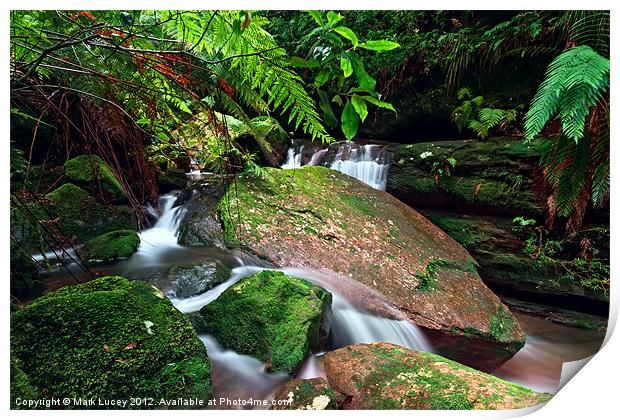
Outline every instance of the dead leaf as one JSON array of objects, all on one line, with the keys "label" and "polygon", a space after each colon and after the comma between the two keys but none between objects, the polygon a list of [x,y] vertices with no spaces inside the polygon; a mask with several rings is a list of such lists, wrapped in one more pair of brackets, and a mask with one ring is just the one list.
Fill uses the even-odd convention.
[{"label": "dead leaf", "polygon": [[127,350],[134,349],[137,345],[137,343],[135,342],[131,342],[129,343],[125,346],[123,350]]},{"label": "dead leaf", "polygon": [[478,192],[479,194],[481,188],[481,184],[477,184],[475,190],[475,194],[478,195]]},{"label": "dead leaf", "polygon": [[105,353],[109,353],[110,351],[110,349],[108,345],[106,344],[103,345],[103,350]]}]

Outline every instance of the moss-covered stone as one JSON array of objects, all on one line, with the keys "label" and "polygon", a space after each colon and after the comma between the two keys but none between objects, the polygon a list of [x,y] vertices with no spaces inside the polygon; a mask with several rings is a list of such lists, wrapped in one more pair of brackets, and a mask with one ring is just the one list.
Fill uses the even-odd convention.
[{"label": "moss-covered stone", "polygon": [[37,265],[29,255],[25,253],[22,249],[12,244],[10,250],[10,291],[11,295],[20,298],[27,296],[39,288],[42,284]]},{"label": "moss-covered stone", "polygon": [[140,239],[137,233],[131,230],[121,230],[106,233],[91,239],[87,242],[80,252],[83,257],[87,260],[100,262],[105,261],[110,261],[131,256],[138,248],[140,244]]},{"label": "moss-covered stone", "polygon": [[49,228],[53,229],[57,227],[62,235],[82,242],[107,232],[120,230],[135,229],[136,225],[131,209],[125,206],[111,206],[101,203],[81,188],[68,182],[46,195],[47,203],[42,206],[34,207],[35,213],[41,220],[55,219]]},{"label": "moss-covered stone", "polygon": [[98,156],[92,155],[81,155],[69,160],[64,164],[65,174],[68,180],[75,183],[86,186],[96,186],[100,187],[108,193],[114,200],[126,200],[127,196],[121,184],[111,168]]},{"label": "moss-covered stone", "polygon": [[11,354],[22,362],[21,368],[37,391],[45,389],[47,397],[125,399],[129,396],[138,398],[171,399],[191,397],[206,399],[211,398],[210,363],[204,346],[187,320],[158,289],[144,282],[130,281],[121,277],[102,277],[80,285],[64,287],[38,299],[22,310],[11,314]]},{"label": "moss-covered stone", "polygon": [[[398,197],[418,208],[428,207],[449,209],[457,207],[466,209],[512,215],[540,215],[544,213],[543,205],[537,200],[533,190],[535,173],[542,151],[542,141],[534,141],[526,146],[520,139],[499,138],[490,141],[468,140],[400,145],[393,148],[394,155],[389,174],[387,189]],[[456,165],[451,172],[451,176],[435,179],[432,174],[433,163],[443,161],[449,157],[456,159]]]},{"label": "moss-covered stone", "polygon": [[325,290],[304,280],[291,277],[276,271],[263,271],[241,281],[224,292],[217,299],[201,309],[200,313],[205,320],[207,332],[213,335],[224,347],[232,349],[240,353],[250,355],[266,362],[272,371],[294,374],[310,349],[318,349],[327,337],[332,295]]},{"label": "moss-covered stone", "polygon": [[294,379],[287,382],[278,390],[274,397],[275,404],[269,407],[274,410],[329,410],[338,409],[338,404],[344,400],[344,396],[331,389],[325,379],[321,378],[313,378],[309,379]]},{"label": "moss-covered stone", "polygon": [[540,394],[516,384],[508,382],[437,355],[413,350],[387,343],[373,343],[352,345],[328,353],[323,357],[328,383],[334,390],[349,397],[349,402],[345,408],[358,409],[438,409],[442,410],[501,409],[511,409],[532,406],[545,402],[550,398],[550,394]]},{"label": "moss-covered stone", "polygon": [[10,392],[11,404],[10,402],[11,409],[21,409],[25,407],[21,404],[17,404],[18,397],[22,400],[34,400],[40,397],[40,393],[30,382],[28,376],[24,373],[20,367],[20,361],[11,356],[10,367]]},{"label": "moss-covered stone", "polygon": [[[502,302],[481,282],[472,258],[466,250],[416,211],[384,192],[376,190],[353,178],[324,167],[308,166],[295,170],[265,169],[263,176],[239,175],[219,203],[215,210],[224,228],[224,237],[228,246],[241,248],[267,260],[277,266],[301,266],[350,277],[377,291],[402,312],[396,316],[380,305],[362,298],[356,304],[390,317],[406,315],[412,322],[435,331],[450,332],[454,326],[460,331],[470,327],[485,332],[480,339],[480,352],[474,359],[467,346],[471,339],[463,335],[464,342],[457,346],[460,352],[458,360],[491,370],[522,347],[524,336],[517,323],[510,338],[504,335],[496,336],[491,329],[492,319]],[[487,346],[488,353],[483,352],[482,344]]]}]

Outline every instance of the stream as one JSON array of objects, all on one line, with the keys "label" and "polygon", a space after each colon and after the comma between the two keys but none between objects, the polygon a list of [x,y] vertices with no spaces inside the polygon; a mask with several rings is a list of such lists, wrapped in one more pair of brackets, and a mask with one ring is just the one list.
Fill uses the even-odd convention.
[{"label": "stream", "polygon": [[[148,281],[160,288],[169,297],[176,308],[183,313],[195,312],[216,299],[220,294],[240,280],[269,267],[265,262],[240,251],[215,248],[189,248],[181,246],[177,242],[179,226],[185,211],[183,206],[173,206],[179,192],[161,195],[159,206],[161,213],[152,227],[140,232],[141,246],[130,258],[110,264],[96,266],[93,271],[98,275],[117,275]],[[408,321],[404,314],[395,313],[394,319],[384,318],[367,309],[379,305],[390,306],[380,294],[353,279],[300,268],[286,267],[277,269],[289,275],[305,279],[322,286],[333,294],[331,329],[324,349],[308,356],[297,374],[298,379],[324,376],[321,361],[322,353],[354,343],[389,342],[413,349],[433,352],[432,348],[420,328]],[[559,325],[536,317],[515,313],[527,336],[526,346],[492,374],[538,391],[555,392],[560,378],[562,363],[590,356],[599,349],[605,332],[583,330]],[[212,362],[212,379],[215,399],[229,398],[232,404],[219,408],[262,408],[255,405],[245,407],[237,400],[270,399],[281,385],[291,377],[285,374],[273,374],[266,371],[261,361],[222,347],[213,336],[200,335]],[[388,163],[381,147],[373,145],[359,146],[345,142],[335,147],[330,161],[323,161],[329,150],[314,150],[305,164],[322,164],[333,167],[339,165],[339,169],[379,189],[384,189]],[[230,277],[224,282],[201,294],[182,299],[174,296],[174,268],[180,265],[200,263],[204,261],[217,261],[231,270]],[[59,267],[48,275],[47,291],[75,282],[64,270]],[[303,151],[290,149],[288,161],[282,167],[300,167]],[[68,264],[76,278],[84,275],[77,266]]]}]

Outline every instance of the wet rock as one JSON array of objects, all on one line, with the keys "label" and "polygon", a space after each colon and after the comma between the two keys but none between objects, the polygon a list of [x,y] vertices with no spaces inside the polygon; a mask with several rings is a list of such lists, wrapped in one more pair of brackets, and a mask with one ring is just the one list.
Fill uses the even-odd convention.
[{"label": "wet rock", "polygon": [[137,233],[131,230],[112,231],[88,240],[85,245],[79,252],[85,260],[98,262],[111,261],[123,258],[127,258],[137,251],[140,244],[140,239]]},{"label": "wet rock", "polygon": [[344,396],[336,392],[330,388],[326,380],[322,378],[313,378],[309,379],[294,379],[287,382],[278,390],[274,397],[276,403],[269,408],[275,410],[312,410],[337,409],[339,404],[344,400]]},{"label": "wet rock", "polygon": [[65,175],[70,182],[76,183],[86,187],[91,187],[96,186],[104,190],[112,199],[123,201],[128,200],[123,187],[112,169],[97,155],[81,155],[67,161],[64,165]]},{"label": "wet rock", "polygon": [[215,208],[224,193],[226,186],[223,178],[218,181],[202,182],[197,183],[182,191],[174,205],[184,205],[186,209],[186,214],[180,224],[179,237],[178,241],[180,245],[194,247],[209,246],[224,247],[223,233],[221,225],[214,213]]},{"label": "wet rock", "polygon": [[177,266],[169,271],[168,278],[172,279],[170,287],[171,291],[171,296],[183,299],[200,294],[226,281],[230,276],[230,270],[220,263],[216,261],[205,261],[193,264],[188,264]]},{"label": "wet rock", "polygon": [[[303,267],[350,277],[381,293],[392,305],[416,324],[458,341],[456,359],[480,368],[493,369],[510,357],[523,346],[525,337],[517,322],[498,298],[482,282],[477,274],[475,262],[463,247],[417,212],[388,194],[374,189],[350,177],[323,167],[306,167],[296,170],[267,169],[264,177],[240,176],[216,209],[223,223],[226,244],[247,250],[277,266]],[[473,357],[467,346],[474,341],[481,351]],[[381,308],[372,308],[391,318],[392,313],[383,313]]]},{"label": "wet rock", "polygon": [[174,169],[172,170],[164,171],[158,175],[157,182],[159,194],[163,194],[175,190],[181,190],[187,187],[187,178],[184,170]]},{"label": "wet rock", "polygon": [[546,402],[551,396],[547,394],[540,394],[518,385],[505,381],[434,354],[416,351],[388,343],[374,343],[352,345],[327,353],[323,357],[328,383],[335,391],[347,396],[346,409],[448,409],[459,410],[482,409],[511,409],[533,406]]},{"label": "wet rock", "polygon": [[206,332],[214,336],[223,347],[232,349],[239,353],[252,356],[264,361],[271,371],[294,374],[310,350],[316,350],[323,346],[326,340],[331,307],[332,295],[322,288],[304,280],[291,277],[276,271],[262,271],[229,287],[216,300],[199,310],[205,321]]},{"label": "wet rock", "polygon": [[208,399],[212,397],[210,376],[211,368],[205,348],[188,321],[159,290],[144,282],[130,281],[121,277],[102,277],[83,284],[65,287],[39,298],[22,310],[14,312],[11,317],[11,355],[21,361],[20,368],[37,391],[44,391],[47,398],[88,398],[125,399],[129,397],[161,399],[194,398]]}]

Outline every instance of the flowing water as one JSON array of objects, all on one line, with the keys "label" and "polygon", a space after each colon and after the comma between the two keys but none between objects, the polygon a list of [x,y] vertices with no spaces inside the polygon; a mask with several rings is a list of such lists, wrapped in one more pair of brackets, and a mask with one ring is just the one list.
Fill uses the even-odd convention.
[{"label": "flowing water", "polygon": [[306,166],[315,166],[322,165],[338,171],[355,178],[367,184],[376,189],[386,190],[390,154],[385,146],[377,144],[359,144],[351,142],[337,142],[325,149],[316,150],[312,148],[306,148],[302,145],[292,147],[288,150],[286,159],[280,168],[287,169],[295,169],[304,165],[304,157],[307,161]]},{"label": "flowing water", "polygon": [[[244,253],[216,248],[185,248],[177,243],[179,226],[185,211],[182,206],[173,207],[178,194],[172,193],[161,197],[160,206],[162,212],[153,227],[140,233],[141,245],[133,257],[111,264],[96,267],[98,275],[118,275],[150,281],[165,291],[172,280],[169,275],[171,269],[181,264],[196,263],[208,260],[216,260],[231,269],[230,277],[223,283],[204,293],[184,299],[176,299],[168,292],[175,307],[185,313],[195,312],[215,299],[229,287],[245,277],[269,268],[267,264]],[[419,350],[434,351],[418,327],[408,321],[404,315],[393,309],[394,319],[387,319],[372,312],[379,305],[390,306],[377,292],[347,277],[298,268],[277,268],[287,274],[313,282],[329,290],[333,296],[331,329],[325,348],[315,354],[309,355],[297,374],[298,379],[324,376],[321,359],[324,352],[350,344],[384,341]],[[605,333],[580,330],[562,326],[534,317],[516,314],[527,335],[526,345],[516,356],[493,373],[497,376],[542,391],[554,392],[557,388],[563,362],[587,357],[597,351]],[[230,398],[224,405],[230,408],[257,408],[257,405],[244,405],[241,400],[271,398],[275,392],[289,377],[283,374],[268,373],[259,360],[221,347],[212,336],[200,336],[212,361],[212,377],[215,398]],[[66,274],[57,271],[58,278],[69,284]]]}]

